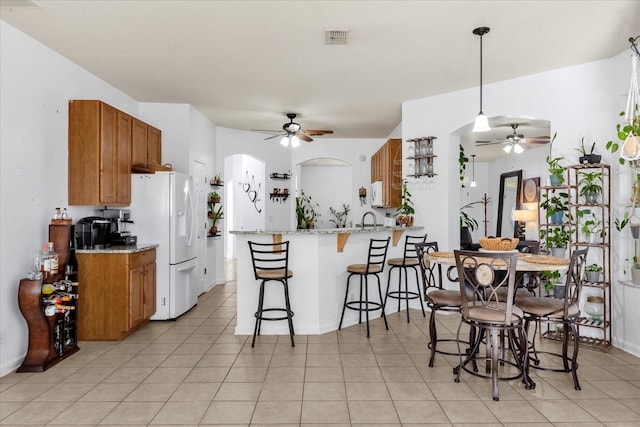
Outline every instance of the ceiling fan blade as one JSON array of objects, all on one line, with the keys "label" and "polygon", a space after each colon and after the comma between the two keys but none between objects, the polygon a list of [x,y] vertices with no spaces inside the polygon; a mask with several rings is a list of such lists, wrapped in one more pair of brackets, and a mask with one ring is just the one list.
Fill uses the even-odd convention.
[{"label": "ceiling fan blade", "polygon": [[249,130],[253,132],[266,133],[281,133],[284,131],[280,130],[274,130],[256,129],[251,129]]},{"label": "ceiling fan blade", "polygon": [[266,138],[263,140],[268,140],[279,137],[285,135],[282,132],[280,133]]},{"label": "ceiling fan blade", "polygon": [[476,141],[476,145],[481,146],[493,145],[505,143],[505,141]]},{"label": "ceiling fan blade", "polygon": [[306,142],[312,142],[313,140],[312,138],[305,133],[301,132],[299,134],[298,132],[298,137],[302,140]]},{"label": "ceiling fan blade", "polygon": [[550,139],[550,137],[546,136],[539,136],[537,137],[530,137],[526,138],[528,144],[529,143],[540,144],[544,144],[549,143]]},{"label": "ceiling fan blade", "polygon": [[320,130],[312,129],[308,129],[303,132],[306,134],[312,136],[321,136],[327,134],[333,134],[333,131],[331,130]]}]

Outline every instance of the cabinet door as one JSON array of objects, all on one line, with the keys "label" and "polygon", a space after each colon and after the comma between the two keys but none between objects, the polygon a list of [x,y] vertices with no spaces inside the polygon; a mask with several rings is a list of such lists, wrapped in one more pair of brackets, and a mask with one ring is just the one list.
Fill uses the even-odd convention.
[{"label": "cabinet door", "polygon": [[117,156],[117,131],[118,115],[116,109],[106,104],[100,103],[100,137],[99,150],[100,154],[99,167],[99,179],[100,183],[99,196],[99,200],[101,204],[117,204],[117,173],[118,169]]},{"label": "cabinet door", "polygon": [[128,324],[129,329],[133,328],[144,321],[144,267],[142,266],[130,270],[129,281],[129,301]]},{"label": "cabinet door", "polygon": [[147,164],[147,131],[148,125],[140,120],[134,118],[132,124],[131,163],[132,165],[141,164]]},{"label": "cabinet door", "polygon": [[116,168],[116,201],[118,204],[127,205],[131,203],[131,176],[130,172],[131,168],[131,150],[132,128],[132,117],[118,110],[117,139]]},{"label": "cabinet door", "polygon": [[148,319],[155,313],[156,309],[156,264],[152,263],[144,266],[144,314],[143,312],[144,319]]},{"label": "cabinet door", "polygon": [[151,126],[147,125],[147,162],[152,163],[156,163],[161,165],[161,131]]}]

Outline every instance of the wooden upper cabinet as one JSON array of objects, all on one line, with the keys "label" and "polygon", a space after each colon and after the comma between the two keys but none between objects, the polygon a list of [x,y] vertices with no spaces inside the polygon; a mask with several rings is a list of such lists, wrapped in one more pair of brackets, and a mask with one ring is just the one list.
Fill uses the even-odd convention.
[{"label": "wooden upper cabinet", "polygon": [[160,165],[162,164],[161,159],[161,131],[149,125],[147,127],[147,159],[149,163],[156,163]]},{"label": "wooden upper cabinet", "polygon": [[133,119],[132,151],[131,166],[137,165],[145,167],[150,164],[156,164],[161,165],[161,132],[160,130],[137,119]]},{"label": "wooden upper cabinet", "polygon": [[371,182],[382,181],[382,205],[386,208],[396,208],[401,205],[402,173],[402,139],[389,139],[378,151],[371,156]]},{"label": "wooden upper cabinet", "polygon": [[94,100],[73,100],[69,102],[68,150],[69,154],[68,191],[69,205],[86,205],[90,206],[109,205],[129,205],[131,197],[130,165],[131,159],[131,117],[100,101]]},{"label": "wooden upper cabinet", "polygon": [[132,165],[139,164],[147,164],[147,125],[143,122],[134,118],[132,126],[132,152],[131,163]]}]

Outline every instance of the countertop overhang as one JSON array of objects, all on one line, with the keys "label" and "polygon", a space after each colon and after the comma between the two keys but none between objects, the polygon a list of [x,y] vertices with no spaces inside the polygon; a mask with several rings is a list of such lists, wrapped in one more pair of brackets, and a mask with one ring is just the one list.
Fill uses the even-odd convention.
[{"label": "countertop overhang", "polygon": [[332,235],[337,235],[337,252],[343,252],[345,246],[350,235],[354,234],[384,232],[392,232],[392,245],[396,246],[400,240],[402,235],[405,231],[422,230],[423,226],[402,227],[400,226],[389,227],[383,226],[369,226],[367,227],[331,228],[327,229],[309,229],[287,230],[238,230],[228,231],[232,234],[245,235],[272,235],[274,243],[282,242],[282,235],[308,236],[315,235],[315,236]]}]

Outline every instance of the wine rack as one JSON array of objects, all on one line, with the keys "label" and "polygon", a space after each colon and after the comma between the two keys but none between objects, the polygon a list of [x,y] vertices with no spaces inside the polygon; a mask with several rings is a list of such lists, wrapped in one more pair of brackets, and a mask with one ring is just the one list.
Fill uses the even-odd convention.
[{"label": "wine rack", "polygon": [[77,340],[77,288],[73,282],[66,280],[44,284],[47,293],[43,294],[43,279],[29,279],[25,278],[20,281],[18,296],[19,308],[27,322],[29,331],[29,340],[27,353],[23,362],[17,372],[42,372],[78,351]]}]

